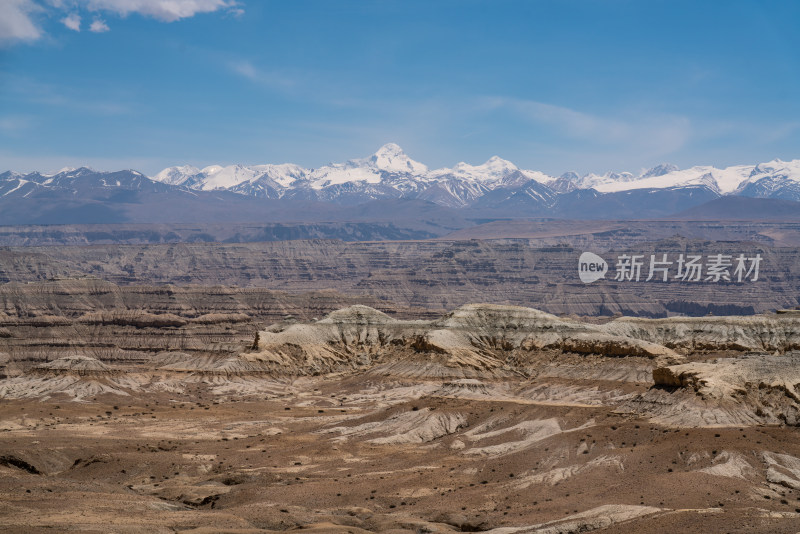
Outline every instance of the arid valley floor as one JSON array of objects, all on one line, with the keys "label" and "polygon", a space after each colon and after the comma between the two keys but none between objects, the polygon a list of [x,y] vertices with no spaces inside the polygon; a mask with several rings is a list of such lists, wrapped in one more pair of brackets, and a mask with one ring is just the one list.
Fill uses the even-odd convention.
[{"label": "arid valley floor", "polygon": [[[0,530],[7,532],[272,532],[299,529],[310,532],[764,532],[800,533],[800,312],[759,310],[751,315],[679,316],[652,299],[607,288],[587,298],[579,285],[543,272],[524,280],[525,267],[510,260],[519,246],[529,266],[562,252],[518,242],[486,241],[357,245],[323,244],[98,246],[3,249],[0,254],[6,279],[0,290]],[[671,298],[682,306],[740,306],[773,298],[773,309],[796,306],[797,285],[776,275],[736,297],[736,286],[703,293],[675,286]],[[390,280],[387,264],[371,271],[360,249],[373,247],[406,258],[405,270]],[[274,277],[259,285],[260,275],[231,260],[244,248],[270,259]],[[796,248],[775,246],[767,251],[784,272],[793,272]],[[426,299],[419,268],[433,269]],[[591,316],[601,301],[617,315]],[[176,277],[196,275],[195,284],[152,276]],[[549,288],[560,301],[532,296]],[[466,285],[451,286],[463,267]],[[635,306],[641,317],[619,316]],[[553,314],[536,309],[543,302]]]}]

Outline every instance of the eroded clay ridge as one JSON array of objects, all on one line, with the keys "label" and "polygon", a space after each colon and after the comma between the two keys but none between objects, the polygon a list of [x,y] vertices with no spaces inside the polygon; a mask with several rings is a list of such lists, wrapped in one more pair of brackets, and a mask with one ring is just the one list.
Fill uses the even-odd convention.
[{"label": "eroded clay ridge", "polygon": [[526,356],[549,352],[618,357],[642,357],[652,359],[661,364],[675,364],[694,354],[764,352],[782,354],[800,349],[800,315],[788,314],[718,317],[649,319],[623,317],[600,325],[562,318],[530,308],[484,304],[472,304],[461,307],[439,319],[431,321],[398,320],[366,306],[357,305],[336,311],[317,322],[272,327],[260,333],[259,350],[241,355],[247,360],[261,362],[282,373],[315,374],[379,365],[392,366],[405,359],[414,359],[415,355],[425,355],[419,363],[431,369],[437,366],[453,369],[465,369],[492,374],[525,371]]},{"label": "eroded clay ridge", "polygon": [[616,333],[610,325],[594,325],[562,318],[530,308],[484,304],[465,305],[434,321],[395,319],[370,307],[358,305],[336,311],[316,322],[273,327],[260,332],[258,349],[241,355],[244,360],[260,362],[280,374],[318,374],[363,368],[395,374],[403,374],[403,369],[417,376],[451,377],[527,375],[534,356],[544,352],[642,357],[668,363],[682,361],[682,356],[674,350],[626,332]]},{"label": "eroded clay ridge", "polygon": [[[636,413],[670,425],[706,426],[775,423],[797,424],[800,418],[800,316],[795,314],[659,319],[620,318],[600,325],[559,317],[529,308],[472,303],[433,320],[398,319],[364,305],[355,305],[332,312],[320,320],[297,323],[282,321],[260,331],[255,339],[224,350],[179,350],[141,351],[137,358],[122,359],[112,353],[88,353],[79,346],[49,346],[43,362],[21,365],[16,353],[0,355],[0,398],[48,398],[60,395],[91,401],[99,395],[137,395],[168,391],[179,396],[206,391],[223,400],[253,397],[296,396],[302,389],[302,381],[318,377],[333,381],[386,382],[388,398],[403,399],[431,396],[503,400],[516,402],[608,407],[621,413]],[[143,329],[190,340],[194,328],[204,340],[208,334],[201,325],[177,326],[154,315]],[[116,328],[119,317],[111,316],[109,321],[96,321],[96,328]]]}]

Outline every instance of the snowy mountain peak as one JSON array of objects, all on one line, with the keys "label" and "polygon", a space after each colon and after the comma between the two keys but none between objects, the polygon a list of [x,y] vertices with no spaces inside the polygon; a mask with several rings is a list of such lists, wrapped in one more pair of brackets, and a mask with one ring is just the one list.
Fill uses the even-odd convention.
[{"label": "snowy mountain peak", "polygon": [[402,156],[406,156],[403,150],[397,143],[387,143],[382,146],[373,154],[373,158],[378,157],[382,157],[386,156],[389,157],[393,156],[397,157]]},{"label": "snowy mountain peak", "polygon": [[183,165],[166,168],[154,176],[153,179],[160,182],[171,185],[181,185],[188,180],[187,179],[200,173],[200,170],[190,165]]},{"label": "snowy mountain peak", "polygon": [[664,163],[656,166],[650,169],[641,175],[641,178],[646,178],[653,177],[662,176],[675,171],[677,171],[680,169],[676,165]]},{"label": "snowy mountain peak", "polygon": [[384,145],[370,157],[368,161],[375,167],[380,170],[399,173],[424,173],[428,170],[426,166],[409,158],[404,152],[400,146],[394,143],[388,143]]},{"label": "snowy mountain peak", "polygon": [[800,160],[783,161],[780,159],[775,159],[768,162],[758,164],[753,169],[751,173],[751,177],[766,174],[774,174],[778,173],[787,174],[796,174],[799,169],[800,171]]},{"label": "snowy mountain peak", "polygon": [[461,177],[469,177],[479,181],[495,180],[500,179],[514,172],[519,170],[514,164],[497,156],[493,156],[483,164],[479,165],[471,165],[464,162],[460,162],[451,169],[444,169],[435,172],[440,173],[443,171],[451,172],[455,175]]},{"label": "snowy mountain peak", "polygon": [[78,169],[74,167],[66,166],[53,173],[49,174],[45,174],[42,176],[55,176],[76,171]]},{"label": "snowy mountain peak", "polygon": [[70,170],[65,170],[61,171],[54,176],[64,176],[68,175],[74,177],[79,177],[97,173],[99,172],[94,169],[86,166],[83,166],[76,169],[74,168],[66,168]]},{"label": "snowy mountain peak", "polygon": [[612,180],[619,181],[630,181],[636,179],[636,176],[629,172],[623,172],[619,173],[615,172],[607,172],[604,176]]},{"label": "snowy mountain peak", "polygon": [[46,177],[54,177],[58,176],[69,175],[68,174],[77,176],[84,175],[90,173],[97,172],[87,166],[83,166],[78,168],[72,167],[65,167],[55,172],[49,173],[40,173],[41,176]]},{"label": "snowy mountain peak", "polygon": [[217,165],[212,165],[205,167],[199,171],[201,173],[208,176],[208,175],[212,175],[217,173],[223,170],[224,168],[223,166]]},{"label": "snowy mountain peak", "polygon": [[481,166],[487,168],[485,169],[490,169],[496,172],[505,172],[518,170],[518,167],[511,162],[507,160],[501,158],[497,156],[493,156]]}]

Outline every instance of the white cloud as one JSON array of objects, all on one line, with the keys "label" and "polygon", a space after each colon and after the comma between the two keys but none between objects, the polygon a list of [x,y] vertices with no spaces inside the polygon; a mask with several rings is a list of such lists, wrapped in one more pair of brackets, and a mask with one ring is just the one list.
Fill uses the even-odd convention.
[{"label": "white cloud", "polygon": [[95,19],[91,24],[89,28],[91,32],[99,33],[106,32],[110,30],[109,26],[101,19]]},{"label": "white cloud", "polygon": [[42,31],[31,18],[32,14],[41,10],[41,8],[31,0],[2,0],[0,3],[0,44],[18,41],[32,41],[41,37]]},{"label": "white cloud", "polygon": [[166,22],[173,22],[184,18],[188,18],[200,13],[209,13],[224,9],[233,9],[238,14],[237,2],[230,0],[82,0],[90,10],[111,12],[121,16],[126,16],[133,13],[151,17]]},{"label": "white cloud", "polygon": [[[14,43],[39,40],[43,35],[43,31],[35,19],[34,14],[58,16],[63,15],[60,20],[69,30],[80,31],[82,16],[75,11],[87,11],[96,15],[103,13],[124,17],[134,13],[164,22],[172,22],[203,13],[210,13],[224,10],[230,15],[236,17],[241,16],[244,12],[237,0],[49,0],[0,0],[0,46],[7,46]],[[96,33],[109,31],[109,26],[97,15],[89,30]]]},{"label": "white cloud", "polygon": [[81,18],[78,14],[73,13],[65,17],[61,21],[67,28],[79,32],[80,30]]}]

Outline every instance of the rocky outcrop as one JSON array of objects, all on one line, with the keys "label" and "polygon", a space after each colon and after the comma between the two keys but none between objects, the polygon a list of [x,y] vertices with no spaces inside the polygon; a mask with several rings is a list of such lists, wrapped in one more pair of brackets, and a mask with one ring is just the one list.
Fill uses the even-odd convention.
[{"label": "rocky outcrop", "polygon": [[[607,333],[599,326],[563,319],[534,309],[484,304],[465,305],[436,321],[418,321],[398,320],[365,306],[355,306],[336,311],[318,322],[266,329],[260,333],[260,350],[243,356],[248,359],[265,363],[278,373],[315,374],[367,367],[380,363],[387,372],[399,362],[412,361],[423,366],[437,365],[452,369],[467,370],[486,376],[501,376],[525,371],[527,355],[543,351],[640,357],[676,362],[682,357],[668,348],[642,340]],[[437,373],[433,376],[470,376],[470,373]]]},{"label": "rocky outcrop", "polygon": [[[122,326],[133,326],[138,328],[153,327],[151,328],[180,327],[186,325],[188,321],[173,314],[155,314],[139,311],[130,310],[130,311],[101,312],[86,314],[78,318],[78,322],[93,325],[100,325],[107,326],[111,325]],[[225,317],[221,314],[217,314],[220,318],[219,322],[225,322]],[[207,323],[212,321],[203,321]]]},{"label": "rocky outcrop", "polygon": [[119,374],[122,370],[112,368],[104,364],[95,358],[84,355],[73,355],[59,358],[53,361],[38,366],[33,369],[35,374],[54,375],[74,375],[82,377],[101,377]]},{"label": "rocky outcrop", "polygon": [[22,374],[22,371],[17,363],[12,360],[9,354],[0,352],[0,379],[10,378]]},{"label": "rocky outcrop", "polygon": [[722,358],[704,362],[695,362],[654,369],[653,374],[655,385],[670,388],[684,388],[691,389],[704,399],[723,399],[746,395],[749,390],[779,390],[794,401],[800,402],[800,366],[800,353],[793,353],[782,356],[753,354],[732,358]]},{"label": "rocky outcrop", "polygon": [[680,426],[692,426],[752,424],[760,423],[800,425],[800,353],[795,352],[784,355],[751,354],[656,368],[653,372],[654,388],[632,399],[624,405],[623,409],[645,414],[659,421]]},{"label": "rocky outcrop", "polygon": [[800,349],[800,316],[793,314],[774,315],[685,318],[675,317],[667,319],[651,320],[627,317],[618,319],[603,326],[604,330],[610,333],[659,344],[684,353],[730,351],[743,352],[748,351],[785,352]]}]

